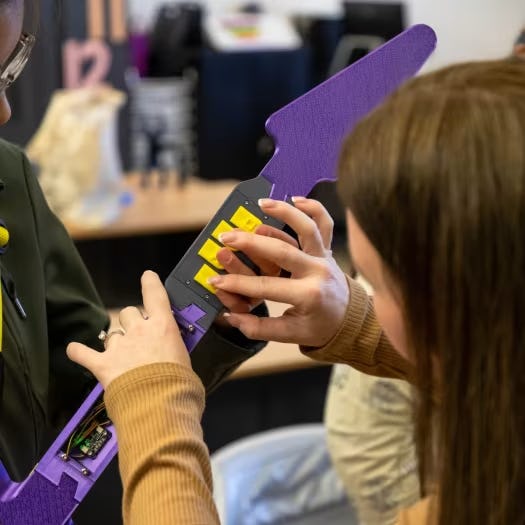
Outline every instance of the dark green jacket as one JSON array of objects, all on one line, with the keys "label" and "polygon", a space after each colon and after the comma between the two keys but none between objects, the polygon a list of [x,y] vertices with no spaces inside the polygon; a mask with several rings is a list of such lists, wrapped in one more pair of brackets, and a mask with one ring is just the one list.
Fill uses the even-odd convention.
[{"label": "dark green jacket", "polygon": [[[99,348],[98,333],[107,326],[108,318],[92,282],[70,238],[62,225],[49,209],[27,160],[18,148],[0,141],[0,219],[4,220],[10,233],[9,249],[0,258],[0,269],[3,283],[3,328],[0,412],[0,458],[13,478],[19,480],[26,477],[94,384],[92,376],[68,359],[65,352],[68,342],[77,341]],[[246,340],[238,331],[220,335],[212,329],[193,352],[192,359],[196,371],[209,391],[237,366],[262,348],[263,344]],[[16,293],[27,315],[25,320],[16,307],[11,282],[16,283]]]}]

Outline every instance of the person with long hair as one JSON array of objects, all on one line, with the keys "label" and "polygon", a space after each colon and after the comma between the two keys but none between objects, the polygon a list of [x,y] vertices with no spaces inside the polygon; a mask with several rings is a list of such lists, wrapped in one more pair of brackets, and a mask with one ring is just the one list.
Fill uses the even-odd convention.
[{"label": "person with long hair", "polygon": [[[525,523],[525,420],[521,404],[525,386],[525,242],[525,67],[521,61],[504,60],[456,65],[409,81],[359,124],[344,143],[340,159],[338,192],[347,210],[350,252],[354,265],[374,289],[373,299],[339,269],[330,252],[332,223],[326,210],[316,201],[297,197],[292,204],[264,199],[260,204],[264,212],[288,224],[297,233],[300,248],[278,238],[232,231],[220,238],[227,247],[240,250],[253,259],[271,261],[289,272],[290,278],[250,275],[248,271],[217,277],[210,282],[218,289],[247,297],[270,299],[291,305],[281,317],[260,319],[248,313],[229,315],[229,323],[251,338],[299,343],[307,356],[327,362],[343,362],[370,374],[411,380],[417,388],[415,415],[421,488],[426,499],[399,514],[399,524],[507,525]],[[127,309],[120,318],[126,334],[113,338],[102,355],[74,343],[67,348],[71,358],[89,368],[107,388],[106,401],[121,444],[120,466],[125,488],[124,521],[135,524],[218,523],[213,503],[208,458],[198,423],[203,404],[202,388],[191,370],[184,346],[169,310],[169,301],[157,277],[147,272],[142,279],[147,320],[138,310]]]}]

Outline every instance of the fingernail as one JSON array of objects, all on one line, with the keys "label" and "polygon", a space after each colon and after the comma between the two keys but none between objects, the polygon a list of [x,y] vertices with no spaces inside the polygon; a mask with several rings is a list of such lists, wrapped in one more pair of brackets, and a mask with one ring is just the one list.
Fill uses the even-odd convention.
[{"label": "fingernail", "polygon": [[239,323],[237,318],[230,313],[225,313],[224,316],[224,320],[234,328],[237,328]]},{"label": "fingernail", "polygon": [[219,240],[222,244],[226,244],[232,242],[236,239],[236,234],[232,232],[224,232],[219,235]]},{"label": "fingernail", "polygon": [[213,286],[217,286],[218,285],[222,282],[222,278],[219,276],[216,276],[208,278],[207,282]]},{"label": "fingernail", "polygon": [[295,196],[291,198],[292,202],[297,203],[305,202],[306,200],[306,198],[302,196]]},{"label": "fingernail", "polygon": [[221,263],[226,264],[230,264],[233,259],[233,255],[230,249],[223,249],[222,252],[219,252],[219,258]]},{"label": "fingernail", "polygon": [[276,201],[272,199],[264,198],[260,199],[259,198],[258,203],[259,207],[264,207],[268,208],[274,206]]}]

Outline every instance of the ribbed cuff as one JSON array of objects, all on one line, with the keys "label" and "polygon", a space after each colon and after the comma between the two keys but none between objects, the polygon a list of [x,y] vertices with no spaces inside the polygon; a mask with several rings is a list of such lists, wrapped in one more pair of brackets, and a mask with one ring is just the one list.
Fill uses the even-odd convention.
[{"label": "ribbed cuff", "polygon": [[118,418],[119,411],[126,409],[126,405],[132,403],[133,399],[137,398],[141,403],[144,398],[144,391],[153,388],[157,388],[159,383],[170,382],[187,383],[194,396],[202,398],[202,408],[204,405],[204,389],[198,376],[188,367],[174,363],[168,362],[164,363],[156,363],[142,366],[134,369],[122,375],[110,383],[106,389],[105,396],[105,401],[109,414],[115,414],[115,419]]},{"label": "ribbed cuff", "polygon": [[373,308],[373,302],[361,285],[347,276],[348,284],[350,291],[350,299],[343,322],[335,336],[324,346],[319,348],[301,347],[301,351],[310,358],[323,362],[338,363],[346,363],[366,373],[388,377],[394,377],[413,380],[413,371],[410,365],[390,344],[377,321]]},{"label": "ribbed cuff", "polygon": [[[346,276],[349,289],[349,300],[343,321],[337,332],[327,344],[321,347],[315,347],[301,346],[301,351],[308,356],[314,359],[323,361],[334,360],[338,361],[347,358],[344,354],[344,349],[349,350],[358,334],[363,335],[369,339],[378,339],[376,334],[362,334],[363,322],[366,312],[366,305],[368,298],[365,290],[354,280]],[[370,344],[374,344],[374,340],[370,340]]]}]

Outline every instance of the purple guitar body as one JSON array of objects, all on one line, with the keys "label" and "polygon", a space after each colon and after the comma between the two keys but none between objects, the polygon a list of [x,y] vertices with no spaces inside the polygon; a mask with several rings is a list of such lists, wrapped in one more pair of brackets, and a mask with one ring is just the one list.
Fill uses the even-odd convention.
[{"label": "purple guitar body", "polygon": [[[275,154],[257,178],[239,184],[170,275],[165,284],[172,303],[173,311],[189,351],[193,350],[223,307],[206,284],[208,275],[222,271],[214,257],[214,251],[221,248],[217,235],[225,229],[238,227],[249,230],[261,223],[284,226],[261,214],[257,202],[259,198],[268,197],[285,200],[292,196],[306,196],[319,181],[335,180],[338,154],[343,139],[359,121],[400,85],[418,72],[435,48],[436,36],[430,27],[419,25],[413,27],[277,112],[268,119],[266,129],[276,143]],[[0,486],[0,525],[64,525],[117,452],[116,434],[111,423],[92,431],[88,440],[79,444],[75,438],[80,425],[84,430],[87,417],[101,401],[102,389],[99,384],[88,397],[26,480],[21,483],[6,482]],[[83,449],[86,455],[71,454],[72,444]]]}]

